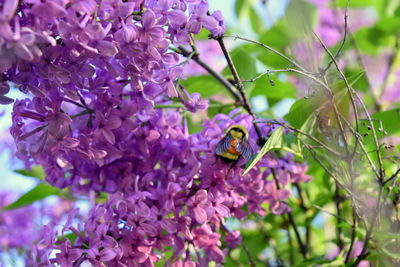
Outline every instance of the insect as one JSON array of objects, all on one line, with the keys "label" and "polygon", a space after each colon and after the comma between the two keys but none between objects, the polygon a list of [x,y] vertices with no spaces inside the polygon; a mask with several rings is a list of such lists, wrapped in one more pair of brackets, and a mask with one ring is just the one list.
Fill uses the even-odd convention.
[{"label": "insect", "polygon": [[233,163],[231,169],[242,156],[247,161],[251,158],[253,154],[253,150],[249,144],[248,140],[249,136],[248,132],[246,128],[240,125],[232,125],[228,130],[224,137],[220,140],[216,147],[215,153],[226,163]]}]

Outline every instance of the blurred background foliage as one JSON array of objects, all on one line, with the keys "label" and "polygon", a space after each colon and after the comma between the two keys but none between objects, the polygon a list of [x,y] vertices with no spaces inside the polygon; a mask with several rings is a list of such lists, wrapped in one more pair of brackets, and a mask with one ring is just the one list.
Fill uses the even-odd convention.
[{"label": "blurred background foliage", "polygon": [[[340,49],[337,60],[349,82],[362,98],[375,121],[380,143],[387,148],[382,150],[385,168],[389,174],[394,173],[398,167],[400,119],[399,105],[400,93],[400,79],[398,51],[400,24],[400,1],[381,0],[359,1],[309,1],[303,0],[277,1],[237,0],[232,7],[235,19],[229,19],[227,35],[244,37],[265,44],[295,60],[311,73],[322,73],[331,60],[313,34],[314,30],[334,55]],[[293,188],[293,196],[289,203],[301,237],[308,248],[307,261],[302,258],[296,239],[296,234],[290,226],[288,215],[278,216],[270,214],[265,217],[255,217],[241,225],[244,242],[253,257],[256,266],[343,266],[351,236],[352,205],[343,192],[336,189],[335,183],[328,174],[298,142],[285,143],[291,150],[300,152],[299,161],[306,160],[309,165],[308,173],[314,179],[301,188]],[[301,76],[288,72],[273,72],[294,67],[288,61],[258,44],[247,42],[233,38],[224,38],[229,43],[233,60],[242,80],[249,80],[265,74],[254,82],[248,82],[245,87],[258,116],[269,120],[282,117],[292,125],[323,140],[323,130],[317,131],[316,112],[324,109],[324,102],[318,97],[319,91],[313,83]],[[186,78],[183,84],[190,92],[200,92],[204,97],[213,99],[207,114],[211,117],[218,112],[228,113],[232,109],[225,89],[206,72]],[[383,266],[392,266],[399,264],[400,254],[396,251],[377,245],[369,255],[370,265]],[[334,93],[343,91],[346,85],[335,68],[331,67],[325,74]],[[231,252],[226,266],[249,265],[245,250],[239,248]],[[357,230],[351,258],[360,253],[366,232],[361,226]],[[339,96],[338,105],[342,114],[352,117],[350,110],[350,102],[347,97]],[[195,44],[213,49],[215,41],[208,41],[206,32]],[[374,146],[372,135],[365,134],[363,141],[370,152]],[[372,177],[371,170],[365,168],[366,191],[376,188],[366,177]],[[398,237],[387,233],[379,234],[387,243],[398,242]],[[201,120],[191,121],[192,133],[201,128]],[[232,79],[226,66],[221,66],[222,72],[227,79]],[[216,46],[215,56],[211,60],[215,63],[221,55]],[[345,9],[347,5],[347,30],[344,44],[345,22]],[[367,133],[370,129],[363,123],[359,132]],[[210,60],[209,56],[200,50],[200,59]],[[337,231],[341,231],[343,244],[338,244]],[[340,212],[336,208],[335,199],[340,203]],[[350,260],[346,265],[350,266],[355,262]]]}]

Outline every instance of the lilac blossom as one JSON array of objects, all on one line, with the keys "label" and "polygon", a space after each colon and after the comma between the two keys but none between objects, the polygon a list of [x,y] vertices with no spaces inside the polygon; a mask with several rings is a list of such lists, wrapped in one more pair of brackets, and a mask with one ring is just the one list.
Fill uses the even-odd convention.
[{"label": "lilac blossom", "polygon": [[[108,194],[107,200],[92,207],[86,219],[78,225],[73,221],[77,211],[71,211],[70,217],[60,230],[55,221],[43,228],[31,253],[32,262],[45,265],[54,264],[69,266],[84,262],[97,266],[138,266],[134,262],[150,267],[164,256],[170,246],[175,253],[167,260],[174,265],[193,266],[194,261],[204,264],[210,260],[222,265],[225,255],[220,230],[224,220],[232,216],[241,219],[252,213],[264,215],[270,212],[280,214],[290,210],[286,204],[292,183],[308,182],[307,167],[295,162],[290,155],[280,158],[273,154],[264,158],[247,174],[243,176],[242,162],[229,171],[229,166],[215,157],[215,146],[229,126],[239,124],[249,129],[250,140],[257,140],[252,117],[237,109],[228,114],[219,114],[205,121],[201,132],[190,134],[184,117],[174,109],[158,109],[157,106],[179,100],[188,111],[206,110],[209,104],[196,93],[190,94],[183,88],[183,95],[178,87],[184,68],[177,65],[182,58],[170,46],[191,45],[190,35],[199,33],[205,27],[214,37],[223,34],[225,26],[222,14],[217,11],[210,15],[207,2],[203,0],[122,1],[108,0],[100,1],[44,1],[32,0],[17,5],[17,1],[7,0],[3,6],[0,34],[0,48],[4,51],[0,66],[8,80],[30,96],[15,101],[12,114],[13,124],[10,130],[18,149],[17,156],[29,167],[37,163],[44,168],[47,182],[59,188],[69,188],[73,194],[83,196]],[[206,256],[195,259],[185,253],[185,245],[194,244]],[[230,247],[240,243],[240,236],[235,232],[226,239]],[[262,135],[268,136],[275,128],[266,124],[261,126]],[[9,87],[1,87],[0,102],[10,102],[5,96]],[[72,242],[67,235],[73,235],[77,238]]]}]

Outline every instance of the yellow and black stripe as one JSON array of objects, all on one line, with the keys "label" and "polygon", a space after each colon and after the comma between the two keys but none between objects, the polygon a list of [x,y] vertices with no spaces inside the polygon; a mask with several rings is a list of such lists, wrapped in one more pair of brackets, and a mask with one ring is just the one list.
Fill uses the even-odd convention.
[{"label": "yellow and black stripe", "polygon": [[228,130],[224,137],[219,142],[216,147],[216,153],[223,161],[227,163],[237,161],[241,156],[247,160],[249,160],[253,154],[252,148],[250,146],[248,142],[249,135],[247,129],[240,125],[232,125]]}]

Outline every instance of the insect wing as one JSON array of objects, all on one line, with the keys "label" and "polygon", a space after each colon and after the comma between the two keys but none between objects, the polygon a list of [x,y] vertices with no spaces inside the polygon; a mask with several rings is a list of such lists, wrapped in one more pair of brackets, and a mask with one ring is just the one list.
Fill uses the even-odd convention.
[{"label": "insect wing", "polygon": [[216,147],[216,151],[215,149],[217,155],[221,155],[229,149],[231,140],[233,138],[228,134],[227,133],[219,142]]},{"label": "insect wing", "polygon": [[246,142],[243,141],[238,144],[236,149],[241,153],[242,157],[243,157],[247,160],[250,160],[253,154],[253,150],[249,144],[250,143]]}]

